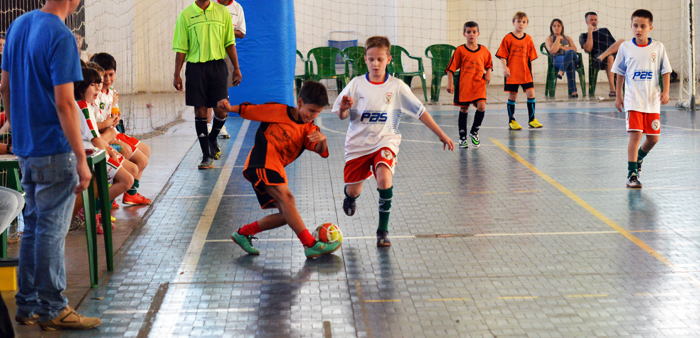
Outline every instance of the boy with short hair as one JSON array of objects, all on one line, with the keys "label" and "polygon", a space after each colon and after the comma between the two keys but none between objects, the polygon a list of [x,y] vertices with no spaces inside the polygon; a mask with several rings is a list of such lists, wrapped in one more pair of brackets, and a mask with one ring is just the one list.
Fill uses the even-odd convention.
[{"label": "boy with short hair", "polygon": [[392,176],[394,172],[401,138],[398,126],[402,115],[407,114],[418,119],[436,134],[445,147],[454,148],[453,142],[439,127],[416,96],[412,92],[408,85],[386,73],[386,66],[391,60],[389,39],[382,36],[369,37],[365,44],[365,61],[368,67],[368,75],[354,77],[338,96],[332,110],[341,120],[351,116],[345,143],[345,166],[344,170],[345,194],[343,209],[347,216],[352,216],[356,209],[356,200],[362,191],[363,181],[375,174],[379,195],[379,222],[377,230],[377,247],[386,247],[391,245],[388,236],[388,225],[393,193]]},{"label": "boy with short hair", "polygon": [[[493,68],[491,55],[488,49],[484,46],[477,44],[477,39],[480,34],[478,23],[471,21],[464,23],[463,34],[467,40],[466,44],[457,47],[445,71],[448,79],[447,91],[454,94],[453,105],[461,107],[458,121],[459,137],[460,135],[459,148],[468,148],[467,133],[467,121],[469,104],[474,105],[476,109],[475,116],[469,135],[473,146],[479,147],[480,143],[478,132],[485,115],[486,93],[486,85],[490,83],[491,73]],[[458,69],[460,70],[459,81],[454,85],[453,76]]]},{"label": "boy with short hair", "polygon": [[[630,188],[642,188],[642,184],[638,179],[641,172],[641,166],[645,157],[658,141],[660,133],[660,105],[669,103],[669,93],[671,66],[664,45],[658,41],[654,41],[648,36],[653,28],[653,16],[650,11],[643,9],[638,9],[631,15],[631,27],[634,38],[621,44],[611,70],[617,74],[617,93],[621,93],[624,87],[624,102],[621,95],[617,95],[615,105],[620,112],[625,109],[627,117],[627,130],[630,136],[628,147],[628,172],[626,186]],[[658,75],[662,75],[664,88],[662,92],[658,85]],[[640,146],[642,134],[646,135],[646,141]]]},{"label": "boy with short hair", "polygon": [[[153,202],[137,192],[140,185],[140,178],[148,163],[150,156],[150,149],[147,145],[135,138],[118,131],[116,127],[119,123],[120,117],[118,102],[118,94],[114,89],[112,85],[116,79],[116,71],[117,63],[113,56],[107,53],[97,53],[92,56],[90,60],[102,67],[104,71],[102,88],[95,103],[99,106],[101,113],[96,116],[97,125],[101,133],[104,129],[113,129],[116,133],[116,139],[111,144],[118,144],[118,148],[123,147],[127,147],[131,156],[127,156],[128,159],[138,165],[139,170],[138,174],[134,176],[134,184],[126,193],[122,199],[123,203],[129,205],[147,205]],[[113,209],[118,206],[113,200]]]},{"label": "boy with short hair", "polygon": [[495,56],[500,59],[504,68],[503,72],[505,79],[504,91],[509,93],[507,107],[509,118],[509,128],[512,130],[519,130],[523,128],[517,123],[514,117],[518,87],[522,87],[527,97],[527,105],[529,116],[529,121],[528,126],[531,128],[542,128],[543,126],[535,117],[535,94],[532,73],[531,62],[538,57],[532,38],[523,31],[528,25],[529,21],[526,13],[518,11],[513,17],[512,21],[514,28],[513,32],[509,33],[504,37]]},{"label": "boy with short hair", "polygon": [[304,246],[307,259],[333,253],[340,247],[340,242],[328,243],[317,241],[305,226],[303,221],[296,208],[294,197],[289,188],[285,168],[302,154],[304,150],[314,151],[324,158],[328,158],[327,138],[313,122],[328,103],[327,91],[322,84],[314,81],[307,81],[301,88],[296,108],[276,103],[257,105],[246,103],[232,107],[226,98],[218,102],[218,108],[230,112],[238,113],[242,118],[261,122],[255,138],[255,143],[249,154],[245,164],[243,175],[252,185],[262,209],[277,208],[280,212],[266,216],[259,220],[241,227],[231,235],[232,240],[249,254],[258,255],[259,251],[251,245],[253,236],[258,233],[280,227],[286,224],[290,226]]}]

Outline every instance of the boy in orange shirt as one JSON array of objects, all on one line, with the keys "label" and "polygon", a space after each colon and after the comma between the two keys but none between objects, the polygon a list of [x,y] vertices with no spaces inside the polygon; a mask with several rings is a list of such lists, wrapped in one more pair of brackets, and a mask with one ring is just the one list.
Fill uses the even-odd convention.
[{"label": "boy in orange shirt", "polygon": [[532,38],[523,31],[528,25],[529,21],[527,15],[523,12],[517,12],[513,17],[512,21],[514,28],[513,32],[508,34],[504,37],[496,54],[497,58],[501,59],[504,69],[503,71],[505,79],[504,91],[509,92],[507,107],[509,118],[509,128],[512,130],[519,130],[523,128],[517,123],[514,117],[516,99],[518,87],[522,87],[527,97],[527,104],[529,115],[529,121],[528,126],[531,128],[542,128],[543,126],[535,117],[535,94],[532,73],[531,62],[537,58],[537,53]]},{"label": "boy in orange shirt", "polygon": [[[490,83],[491,73],[493,68],[491,54],[485,46],[477,44],[476,39],[480,35],[478,23],[472,21],[464,23],[463,34],[467,40],[466,44],[457,47],[445,71],[448,79],[447,91],[454,94],[454,105],[460,107],[460,112],[458,122],[460,140],[459,148],[468,148],[467,131],[467,121],[469,104],[474,105],[476,109],[474,120],[469,134],[473,147],[479,147],[480,143],[478,132],[484,118],[486,99],[486,85]],[[460,68],[459,82],[453,85],[453,75]]]}]

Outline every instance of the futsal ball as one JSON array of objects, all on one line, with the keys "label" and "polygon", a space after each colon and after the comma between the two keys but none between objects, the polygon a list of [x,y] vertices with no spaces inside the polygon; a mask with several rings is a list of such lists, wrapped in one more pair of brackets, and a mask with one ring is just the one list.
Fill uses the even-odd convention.
[{"label": "futsal ball", "polygon": [[342,233],[339,227],[332,223],[324,223],[316,228],[313,234],[316,240],[327,243],[342,242]]}]

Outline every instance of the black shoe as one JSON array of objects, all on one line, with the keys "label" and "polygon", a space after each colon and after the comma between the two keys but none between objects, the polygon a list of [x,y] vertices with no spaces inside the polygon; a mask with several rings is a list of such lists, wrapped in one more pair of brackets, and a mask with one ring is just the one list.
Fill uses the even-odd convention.
[{"label": "black shoe", "polygon": [[343,203],[343,209],[344,211],[347,216],[352,216],[355,214],[356,210],[356,199],[352,199],[352,200],[348,197],[346,196]]},{"label": "black shoe", "polygon": [[221,156],[221,151],[218,145],[218,143],[216,139],[211,140],[213,139],[209,138],[209,144],[211,157],[215,160],[219,160]]},{"label": "black shoe", "polygon": [[203,158],[201,163],[198,165],[198,169],[209,169],[213,168],[213,159],[209,158]]},{"label": "black shoe", "polygon": [[378,230],[377,233],[377,247],[387,247],[391,246],[391,243],[388,237],[388,231],[384,231]]}]

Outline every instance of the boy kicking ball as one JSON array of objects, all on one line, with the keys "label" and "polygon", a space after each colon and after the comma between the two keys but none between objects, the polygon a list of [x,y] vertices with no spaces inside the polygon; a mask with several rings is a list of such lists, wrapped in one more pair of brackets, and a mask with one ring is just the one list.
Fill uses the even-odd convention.
[{"label": "boy kicking ball", "polygon": [[[660,105],[669,103],[669,93],[671,66],[663,44],[648,37],[653,28],[653,17],[651,11],[640,9],[633,12],[631,19],[631,27],[634,38],[621,44],[611,70],[617,74],[617,93],[622,93],[624,83],[624,101],[622,95],[617,95],[615,103],[616,108],[621,112],[625,109],[627,117],[627,130],[630,136],[628,147],[628,171],[626,187],[631,188],[642,188],[642,184],[638,178],[641,172],[641,166],[645,157],[659,140],[660,130]],[[658,77],[660,73],[662,77],[664,88],[662,92],[658,85]],[[646,141],[640,146],[642,134],[646,135]]]},{"label": "boy kicking ball", "polygon": [[277,208],[279,212],[264,217],[235,231],[231,236],[232,240],[249,254],[258,255],[260,251],[253,247],[251,240],[255,234],[287,225],[294,231],[305,248],[306,258],[313,258],[332,253],[340,247],[340,242],[326,243],[316,240],[305,226],[296,206],[294,197],[289,189],[285,167],[299,157],[305,149],[316,152],[324,158],[329,157],[326,138],[315,124],[314,120],[328,103],[327,91],[322,84],[312,81],[307,81],[300,90],[297,108],[275,103],[270,103],[261,105],[245,104],[231,106],[226,98],[218,102],[218,108],[226,111],[240,114],[242,118],[261,122],[255,138],[255,143],[249,154],[244,167],[243,175],[252,185],[262,209]]},{"label": "boy kicking ball", "polygon": [[393,195],[392,178],[401,141],[401,135],[398,129],[401,116],[405,114],[417,118],[439,137],[440,141],[450,150],[454,149],[454,143],[438,126],[419,100],[405,83],[385,73],[386,65],[391,61],[389,40],[385,37],[377,36],[368,39],[365,44],[366,53],[365,58],[369,73],[353,79],[338,96],[332,110],[342,119],[350,118],[345,145],[345,166],[344,170],[345,194],[343,209],[347,216],[355,215],[356,201],[362,191],[363,181],[375,174],[379,195],[379,222],[377,230],[377,247],[391,246],[388,236],[389,218]]}]

